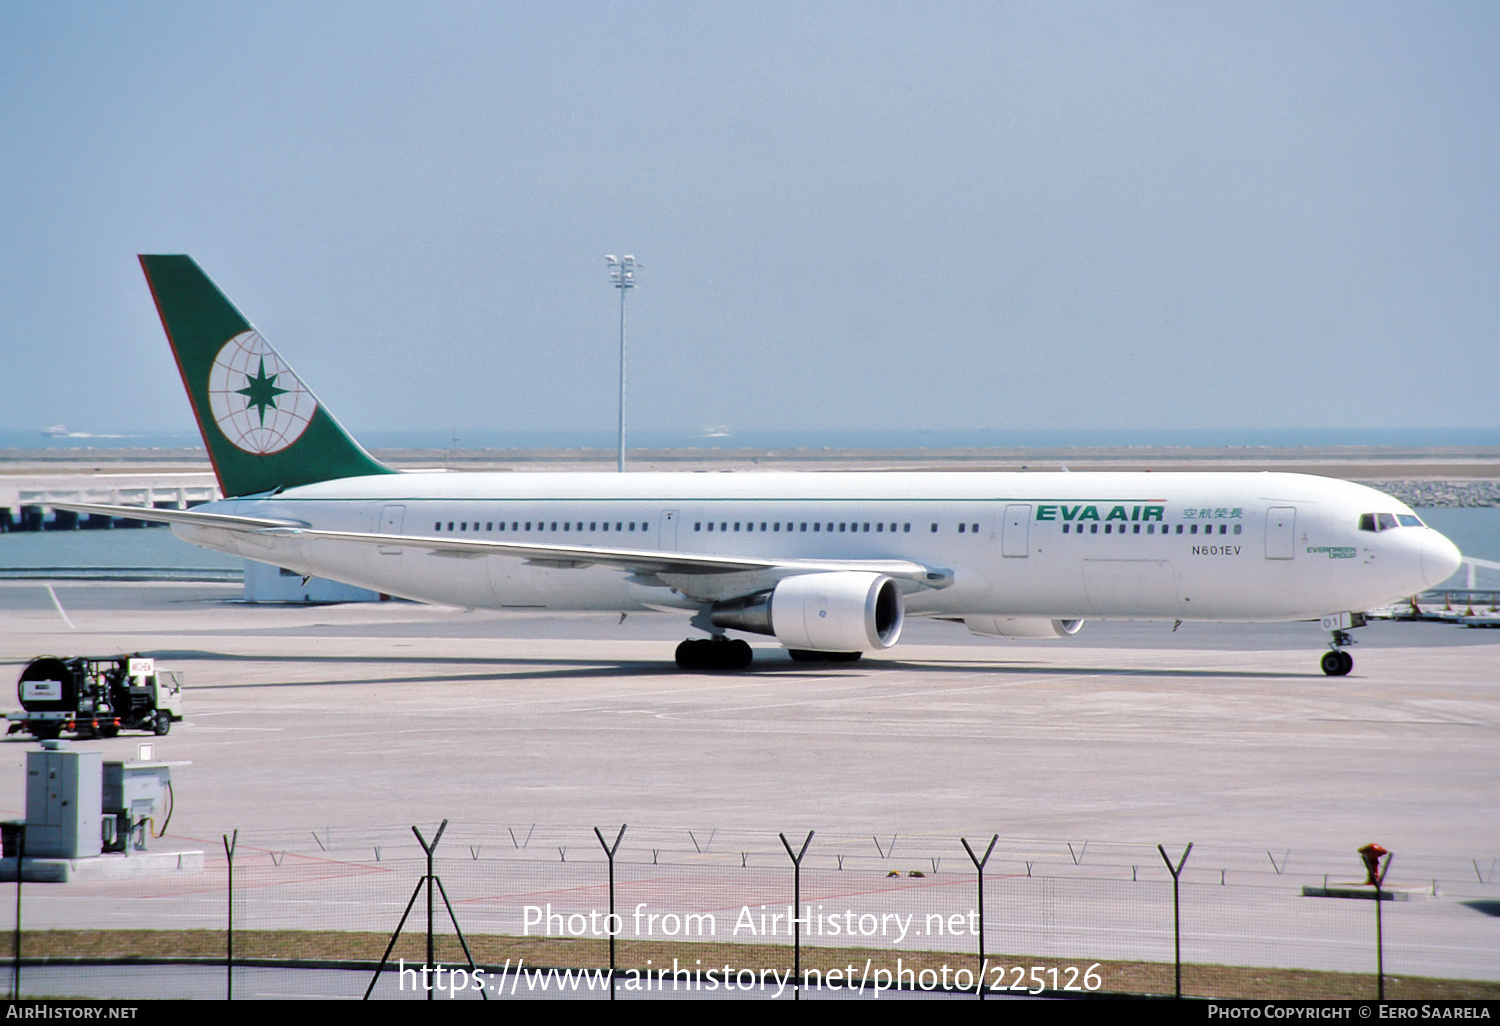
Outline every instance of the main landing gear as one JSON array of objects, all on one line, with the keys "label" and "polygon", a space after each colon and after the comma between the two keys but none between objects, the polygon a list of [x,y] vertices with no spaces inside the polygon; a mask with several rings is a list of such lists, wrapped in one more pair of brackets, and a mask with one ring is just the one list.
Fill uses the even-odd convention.
[{"label": "main landing gear", "polygon": [[676,648],[676,664],[683,670],[744,670],[752,664],[753,653],[749,644],[743,640],[726,638],[721,634],[708,639],[686,639]]}]

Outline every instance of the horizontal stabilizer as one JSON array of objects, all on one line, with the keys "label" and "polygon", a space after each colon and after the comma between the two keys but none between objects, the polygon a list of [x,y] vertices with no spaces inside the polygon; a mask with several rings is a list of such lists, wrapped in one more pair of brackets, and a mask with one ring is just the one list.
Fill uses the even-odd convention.
[{"label": "horizontal stabilizer", "polygon": [[198,526],[243,531],[256,531],[272,528],[292,528],[306,526],[305,522],[182,510],[120,505],[54,502],[47,504],[54,508],[67,511],[152,522],[190,524]]}]

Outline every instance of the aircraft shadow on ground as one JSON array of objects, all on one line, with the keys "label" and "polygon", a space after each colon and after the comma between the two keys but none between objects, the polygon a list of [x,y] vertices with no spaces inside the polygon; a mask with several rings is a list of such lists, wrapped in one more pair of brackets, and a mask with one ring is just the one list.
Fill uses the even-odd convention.
[{"label": "aircraft shadow on ground", "polygon": [[962,661],[875,661],[852,664],[831,663],[820,666],[788,660],[764,660],[742,671],[679,671],[668,661],[537,658],[514,659],[406,656],[318,656],[240,655],[179,649],[154,653],[157,659],[232,662],[340,664],[363,663],[492,667],[496,669],[464,673],[422,674],[313,681],[273,681],[238,684],[193,684],[192,690],[405,684],[477,683],[506,681],[670,677],[683,680],[707,678],[716,680],[872,678],[886,671],[929,674],[943,677],[988,672],[993,674],[1053,677],[1105,677],[1181,679],[1280,680],[1308,677],[1324,680],[1322,673],[1292,673],[1264,671],[1060,666]]}]

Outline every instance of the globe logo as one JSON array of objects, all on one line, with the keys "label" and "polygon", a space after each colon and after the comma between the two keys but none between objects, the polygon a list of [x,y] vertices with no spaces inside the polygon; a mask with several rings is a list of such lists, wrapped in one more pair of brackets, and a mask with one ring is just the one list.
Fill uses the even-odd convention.
[{"label": "globe logo", "polygon": [[234,336],[221,348],[209,373],[209,396],[212,413],[219,428],[238,449],[258,455],[275,453],[289,447],[305,430],[317,408],[316,399],[257,331],[251,330]]}]

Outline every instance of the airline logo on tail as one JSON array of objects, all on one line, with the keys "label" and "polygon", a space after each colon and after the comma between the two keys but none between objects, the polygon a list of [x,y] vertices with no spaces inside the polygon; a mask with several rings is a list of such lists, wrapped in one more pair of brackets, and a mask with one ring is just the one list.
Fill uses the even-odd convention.
[{"label": "airline logo on tail", "polygon": [[392,473],[367,454],[344,430],[287,363],[187,255],[142,255],[140,259],[203,437],[225,497],[251,495],[336,479]]},{"label": "airline logo on tail", "polygon": [[265,455],[286,449],[303,434],[317,409],[317,402],[300,380],[257,331],[251,330],[235,335],[220,349],[210,369],[208,387],[211,411],[218,427],[236,448],[252,454]]}]

